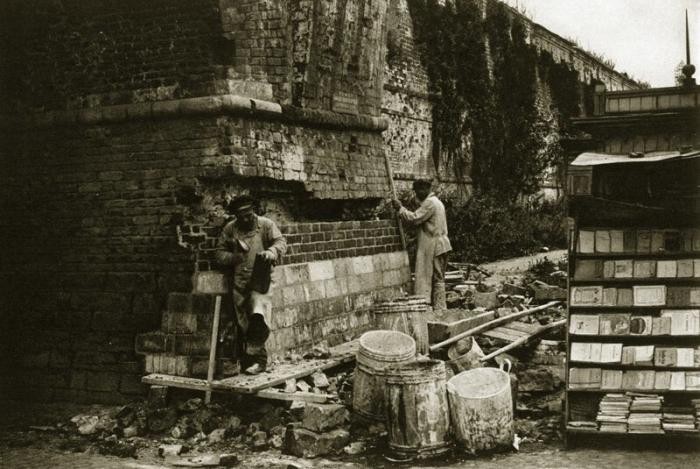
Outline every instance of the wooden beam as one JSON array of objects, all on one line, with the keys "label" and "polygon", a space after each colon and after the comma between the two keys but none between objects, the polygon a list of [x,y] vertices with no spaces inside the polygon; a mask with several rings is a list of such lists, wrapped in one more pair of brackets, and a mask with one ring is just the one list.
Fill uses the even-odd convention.
[{"label": "wooden beam", "polygon": [[202,391],[210,390],[210,388],[206,380],[202,379],[192,378],[161,374],[151,374],[142,377],[142,383],[152,385],[157,385]]},{"label": "wooden beam", "polygon": [[480,359],[481,362],[485,362],[501,354],[509,351],[527,343],[537,337],[552,329],[566,325],[566,319],[565,319],[541,327],[535,332],[516,341],[481,358]]},{"label": "wooden beam", "polygon": [[505,316],[494,320],[456,335],[440,343],[430,346],[430,351],[434,351],[458,341],[466,337],[480,333],[484,331],[489,330],[501,325],[515,320],[519,318],[557,305],[561,303],[560,301],[553,301],[544,305]]},{"label": "wooden beam", "polygon": [[335,394],[327,394],[308,392],[298,391],[291,393],[287,393],[282,390],[273,388],[258,391],[255,395],[261,398],[288,401],[300,401],[316,403],[324,403],[331,399],[339,397]]}]

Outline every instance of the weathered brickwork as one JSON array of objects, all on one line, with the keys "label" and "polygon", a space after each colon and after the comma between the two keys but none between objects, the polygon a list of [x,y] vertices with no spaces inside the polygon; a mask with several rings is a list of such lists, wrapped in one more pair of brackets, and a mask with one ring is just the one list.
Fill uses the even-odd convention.
[{"label": "weathered brickwork", "polygon": [[[371,307],[374,302],[395,297],[406,291],[410,280],[408,256],[403,250],[384,253],[280,265],[273,271],[273,307],[270,336],[266,344],[272,359],[281,359],[290,352],[302,352],[321,342],[333,346],[348,340],[371,328],[373,323]],[[185,376],[204,376],[207,370],[213,297],[183,293],[171,293],[160,330],[136,336],[136,352],[145,356],[145,371],[149,373],[164,373]],[[369,238],[358,238],[370,250],[376,249]]]},{"label": "weathered brickwork", "polygon": [[[21,393],[36,391],[48,398],[99,401],[122,399],[141,390],[138,380],[144,366],[133,352],[134,334],[156,329],[161,322],[161,312],[170,291],[190,291],[194,259],[190,251],[178,245],[177,228],[190,220],[214,220],[206,226],[213,241],[222,218],[204,206],[212,204],[210,188],[228,184],[235,191],[264,191],[276,186],[278,194],[263,192],[263,198],[322,197],[362,198],[386,194],[379,135],[296,127],[281,123],[230,117],[203,117],[199,118],[130,122],[108,125],[31,129],[3,135],[1,193],[4,202],[0,224],[0,242],[4,246],[1,279],[9,294],[2,296],[0,308],[7,317],[9,355],[5,357],[20,373],[12,386]],[[388,223],[369,221],[285,226],[291,245],[287,263],[380,253],[399,249],[395,228]],[[347,171],[345,180],[339,179],[338,170]],[[110,376],[106,384],[95,376]]]},{"label": "weathered brickwork", "polygon": [[[427,78],[413,44],[406,0],[171,0],[133,1],[6,0],[0,3],[0,101],[6,105],[0,118],[0,281],[5,289],[0,297],[0,354],[4,373],[0,393],[32,398],[104,402],[124,401],[144,392],[139,379],[145,371],[201,374],[207,352],[210,303],[182,292],[190,292],[192,271],[211,268],[211,252],[225,218],[224,207],[231,197],[246,191],[261,199],[268,215],[280,223],[291,244],[283,266],[277,269],[276,317],[271,345],[274,354],[303,349],[323,338],[334,344],[369,327],[371,300],[395,295],[411,278],[392,222],[367,220],[388,191],[384,155],[388,152],[401,190],[415,177],[432,177],[431,106]],[[442,185],[456,187],[444,174]]]},{"label": "weathered brickwork", "polygon": [[215,80],[226,78],[226,51],[221,42],[221,25],[216,0],[154,0],[150,1],[126,0],[118,2],[95,1],[81,2],[28,0],[24,1],[7,0],[2,7],[4,39],[9,42],[3,56],[12,68],[3,72],[7,95],[2,95],[4,104],[22,99],[22,105],[34,109],[53,109],[91,107],[102,104],[117,104],[213,94]]},{"label": "weathered brickwork", "polygon": [[[407,0],[390,0],[387,11],[387,56],[382,104],[382,113],[388,119],[389,127],[383,134],[387,153],[391,159],[392,167],[402,189],[408,189],[412,180],[419,178],[436,178],[445,194],[458,192],[459,182],[454,177],[454,170],[445,166],[444,158],[435,158],[432,137],[432,106],[426,71],[421,61],[419,51],[414,42],[411,18]],[[519,15],[524,21],[528,34],[528,41],[540,49],[550,52],[557,62],[567,62],[578,71],[582,82],[588,83],[592,78],[605,82],[609,89],[638,89],[637,83],[566,39],[523,16],[514,9],[510,9],[513,15]],[[464,181],[468,187],[470,183],[467,169],[467,176]],[[482,1],[479,6],[484,10],[486,3]]]}]

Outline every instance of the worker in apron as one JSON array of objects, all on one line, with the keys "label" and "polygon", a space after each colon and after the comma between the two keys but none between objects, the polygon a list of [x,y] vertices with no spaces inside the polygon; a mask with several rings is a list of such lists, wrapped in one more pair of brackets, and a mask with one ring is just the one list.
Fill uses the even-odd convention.
[{"label": "worker in apron", "polygon": [[286,240],[274,222],[266,217],[259,216],[254,213],[254,199],[246,194],[232,200],[228,208],[235,219],[225,226],[219,238],[216,259],[220,266],[228,270],[232,269],[231,284],[234,317],[237,328],[237,345],[242,367],[247,374],[257,374],[265,370],[267,365],[267,352],[265,344],[270,333],[272,287],[271,272],[273,265],[279,262],[286,249]]}]

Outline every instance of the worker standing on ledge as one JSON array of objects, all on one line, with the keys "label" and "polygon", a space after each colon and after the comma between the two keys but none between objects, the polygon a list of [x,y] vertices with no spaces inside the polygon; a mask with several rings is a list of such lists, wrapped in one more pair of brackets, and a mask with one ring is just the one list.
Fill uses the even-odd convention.
[{"label": "worker standing on ledge", "polygon": [[415,266],[415,284],[414,291],[415,295],[424,297],[431,302],[435,310],[446,310],[444,277],[447,265],[447,255],[452,249],[449,239],[444,205],[431,190],[431,181],[417,180],[412,184],[417,199],[421,205],[415,212],[408,211],[397,198],[392,201],[394,208],[398,210],[402,220],[418,227],[417,248]]},{"label": "worker standing on ledge", "polygon": [[271,296],[271,270],[273,265],[280,260],[286,249],[286,240],[273,220],[254,214],[254,199],[247,195],[241,195],[232,200],[227,209],[236,217],[225,226],[219,238],[216,259],[221,266],[229,269],[233,267],[232,286],[233,307],[238,329],[237,340],[242,368],[249,374],[257,374],[266,369],[267,363],[267,354],[265,343],[270,334]]}]

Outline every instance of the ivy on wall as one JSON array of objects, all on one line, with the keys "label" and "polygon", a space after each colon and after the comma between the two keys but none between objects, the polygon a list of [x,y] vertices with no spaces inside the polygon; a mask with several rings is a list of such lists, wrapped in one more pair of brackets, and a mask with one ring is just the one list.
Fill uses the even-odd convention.
[{"label": "ivy on wall", "polygon": [[[553,131],[567,132],[569,117],[579,115],[579,86],[577,73],[566,64],[558,64],[546,53],[539,54],[527,41],[526,25],[501,2],[488,0],[484,16],[477,0],[447,0],[444,7],[439,5],[437,0],[408,0],[414,28],[414,37],[430,80],[430,90],[437,96],[433,108],[433,153],[438,169],[442,159],[460,181],[469,174],[476,191],[504,201],[514,201],[520,196],[532,194],[539,190],[543,171],[558,162],[562,152],[557,145],[555,151],[547,137]],[[542,110],[537,96],[543,86],[547,86],[555,108],[556,123],[548,121],[550,110]]]}]

